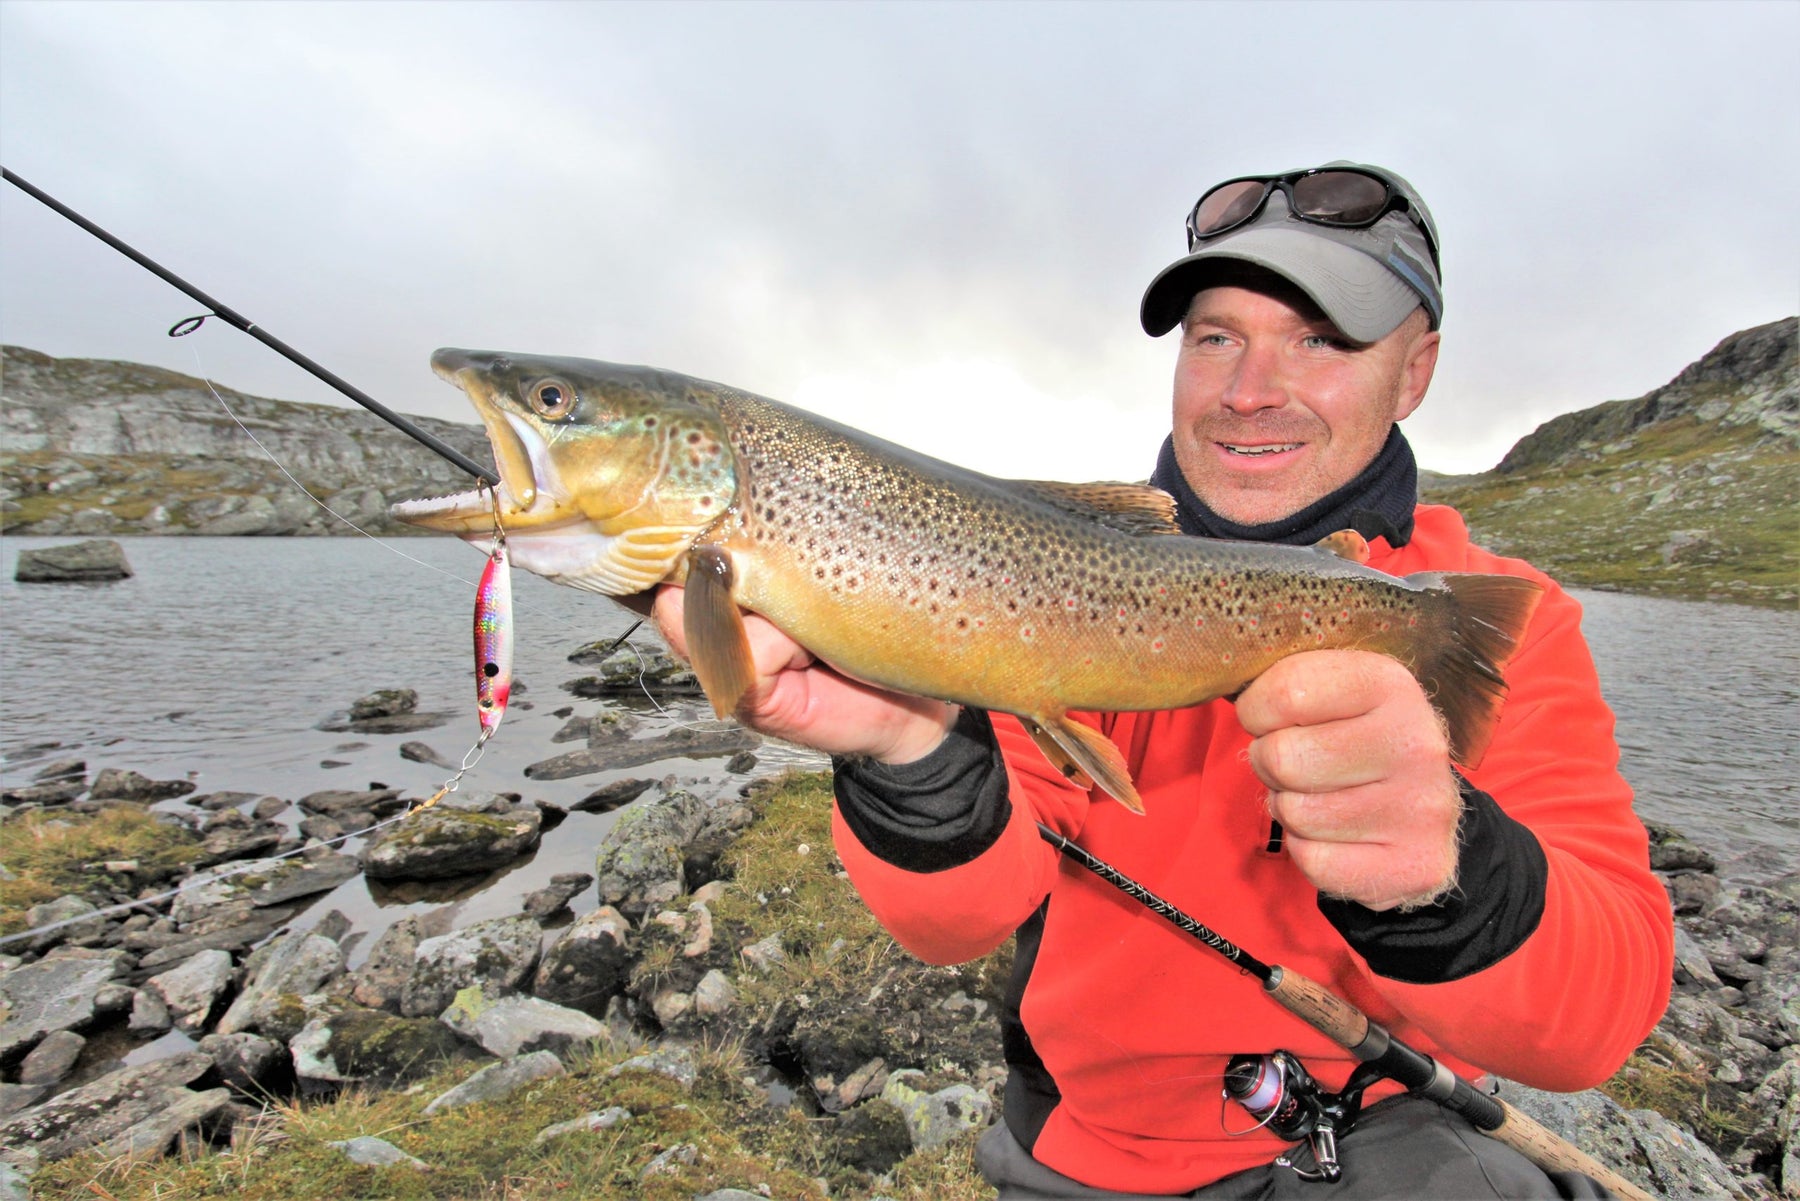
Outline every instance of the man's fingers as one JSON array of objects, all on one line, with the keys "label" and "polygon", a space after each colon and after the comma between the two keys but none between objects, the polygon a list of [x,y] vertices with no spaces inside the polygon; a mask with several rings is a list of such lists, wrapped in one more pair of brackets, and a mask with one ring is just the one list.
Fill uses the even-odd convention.
[{"label": "man's fingers", "polygon": [[1327,650],[1302,652],[1280,660],[1250,684],[1235,702],[1238,720],[1253,737],[1284,727],[1315,724],[1357,716],[1370,710],[1411,677],[1401,663],[1386,656],[1363,651]]}]

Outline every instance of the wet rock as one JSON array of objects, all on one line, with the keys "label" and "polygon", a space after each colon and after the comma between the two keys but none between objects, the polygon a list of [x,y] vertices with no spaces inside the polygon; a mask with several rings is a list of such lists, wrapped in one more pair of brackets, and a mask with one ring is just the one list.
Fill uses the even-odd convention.
[{"label": "wet rock", "polygon": [[534,806],[519,806],[502,815],[466,811],[441,805],[422,811],[372,837],[357,856],[366,875],[375,880],[443,879],[489,871],[536,848],[541,838],[542,817]]},{"label": "wet rock", "polygon": [[25,1086],[53,1086],[62,1080],[73,1068],[88,1040],[71,1031],[63,1030],[48,1035],[22,1061],[18,1075],[18,1084]]},{"label": "wet rock", "polygon": [[425,936],[419,918],[408,916],[391,925],[376,942],[362,966],[354,972],[350,996],[357,1004],[398,1013],[402,994],[414,967],[418,945]]},{"label": "wet rock", "polygon": [[400,746],[399,753],[402,758],[410,761],[423,763],[453,771],[457,770],[457,765],[442,755],[429,745],[421,741],[406,741]]},{"label": "wet rock", "polygon": [[399,1017],[373,1009],[351,1008],[334,1015],[313,1020],[289,1041],[295,1072],[303,1083],[331,1085],[359,1082],[388,1087],[409,1083],[440,1071],[446,1063],[465,1062],[479,1055],[441,1023],[432,1020]]},{"label": "wet rock", "polygon": [[214,812],[237,807],[255,802],[259,799],[259,794],[239,791],[219,791],[189,797],[188,803],[210,812]]},{"label": "wet rock", "polygon": [[254,820],[235,810],[223,810],[203,828],[203,839],[195,859],[196,866],[202,868],[275,852],[289,836],[287,829],[278,823]]},{"label": "wet rock", "polygon": [[85,760],[78,758],[65,758],[51,761],[32,774],[31,778],[33,782],[41,783],[54,782],[67,782],[71,780],[85,781],[87,768]]},{"label": "wet rock", "polygon": [[124,959],[121,953],[69,949],[55,957],[42,959],[0,974],[0,1066],[18,1061],[49,1034],[63,1030],[83,1030],[95,1019],[95,994],[118,975]]},{"label": "wet rock", "polygon": [[540,1131],[534,1138],[534,1145],[538,1146],[572,1134],[589,1133],[610,1129],[625,1121],[629,1121],[632,1116],[629,1110],[619,1106],[611,1106],[604,1110],[590,1112],[570,1121],[555,1124]]},{"label": "wet rock", "polygon": [[56,805],[74,800],[87,790],[86,780],[62,780],[0,790],[0,802],[21,805]]},{"label": "wet rock", "polygon": [[379,717],[386,717],[410,714],[416,711],[418,697],[415,690],[403,688],[393,689],[380,689],[367,694],[352,703],[349,713],[352,720],[361,721]]},{"label": "wet rock", "polygon": [[637,1071],[661,1075],[675,1082],[685,1090],[691,1090],[697,1079],[697,1068],[692,1051],[683,1045],[675,1044],[657,1047],[643,1054],[630,1058],[610,1069],[608,1076],[616,1077],[626,1072]]},{"label": "wet rock", "polygon": [[195,791],[197,784],[184,780],[154,781],[134,771],[106,767],[96,775],[89,791],[89,800],[123,800],[137,802],[151,802],[184,796]]},{"label": "wet rock", "polygon": [[226,1034],[259,1030],[284,994],[303,995],[316,992],[327,982],[343,971],[343,953],[336,942],[310,933],[291,933],[258,950],[246,963],[247,984],[217,1024],[215,1033]]},{"label": "wet rock", "polygon": [[732,774],[747,774],[756,768],[758,761],[757,756],[749,751],[741,751],[734,755],[728,760],[725,770]]},{"label": "wet rock", "polygon": [[427,1115],[472,1104],[499,1100],[535,1081],[565,1074],[566,1069],[553,1053],[538,1051],[485,1067],[463,1082],[429,1102],[423,1111]]},{"label": "wet rock", "polygon": [[528,778],[557,780],[609,770],[622,770],[665,759],[678,758],[704,758],[728,755],[760,745],[762,739],[752,731],[734,725],[712,730],[694,730],[683,726],[657,738],[615,741],[567,753],[534,763],[524,770]]},{"label": "wet rock", "polygon": [[287,1048],[272,1040],[248,1032],[225,1035],[208,1035],[199,1041],[198,1050],[212,1060],[221,1082],[243,1095],[259,1098],[266,1096],[288,1065]]},{"label": "wet rock", "polygon": [[647,692],[656,696],[697,694],[700,690],[698,681],[691,669],[677,660],[662,646],[645,643],[628,643],[607,653],[612,642],[603,640],[573,652],[568,658],[570,662],[585,666],[597,666],[598,674],[570,682],[564,686],[577,696],[595,698]]},{"label": "wet rock", "polygon": [[565,873],[552,876],[549,886],[528,894],[523,903],[524,912],[542,920],[566,908],[572,898],[582,893],[595,882],[594,876],[586,873]]},{"label": "wet rock", "polygon": [[616,709],[608,709],[590,716],[570,717],[552,737],[554,743],[581,741],[592,745],[602,741],[625,738],[639,729],[642,723],[635,714]]},{"label": "wet rock", "polygon": [[523,915],[486,921],[459,931],[422,941],[417,948],[415,966],[401,993],[401,1013],[407,1017],[438,1016],[462,989],[478,985],[490,996],[501,996],[517,990],[530,975],[539,957],[541,929],[535,920]]},{"label": "wet rock", "polygon": [[17,1115],[0,1126],[0,1145],[31,1148],[45,1161],[54,1161],[91,1148],[109,1156],[139,1157],[158,1154],[185,1131],[209,1119],[231,1099],[228,1090],[221,1088],[195,1094],[184,1086],[201,1077],[211,1066],[211,1060],[196,1052],[185,1052],[146,1065],[120,1069]]},{"label": "wet rock", "polygon": [[933,1150],[968,1130],[984,1128],[992,1118],[992,1100],[984,1093],[966,1084],[957,1084],[932,1092],[925,1092],[918,1086],[925,1080],[924,1073],[914,1070],[902,1070],[889,1075],[880,1099],[897,1109],[905,1120],[914,1149]]},{"label": "wet rock", "polygon": [[571,1046],[603,1037],[605,1025],[587,1014],[527,994],[488,999],[479,987],[462,990],[438,1019],[459,1035],[500,1058],[510,1058],[533,1051],[547,1051],[562,1056]]},{"label": "wet rock", "polygon": [[544,955],[532,985],[532,992],[539,997],[599,1017],[605,1013],[607,1002],[624,990],[632,960],[631,923],[612,907],[603,906],[570,925]]},{"label": "wet rock", "polygon": [[214,949],[238,951],[259,942],[284,926],[295,912],[290,906],[256,910],[246,902],[242,908],[221,909],[197,923],[186,932],[187,936],[165,944],[140,956],[136,970],[138,977],[146,977],[168,966],[182,962],[203,950]]},{"label": "wet rock", "polygon": [[[0,1123],[35,1105],[50,1092],[49,1086],[40,1085],[28,1086],[12,1083],[0,1082]],[[0,1154],[0,1163],[4,1163],[4,1156]]]},{"label": "wet rock", "polygon": [[706,814],[705,804],[691,793],[680,789],[660,796],[655,802],[625,811],[604,837],[596,862],[600,900],[634,919],[687,891],[683,860],[685,846],[701,830]]},{"label": "wet rock", "polygon": [[134,1037],[145,1038],[164,1034],[173,1027],[173,1018],[166,1003],[160,994],[148,989],[141,989],[136,992],[128,1024],[128,1030]]},{"label": "wet rock", "polygon": [[112,540],[96,539],[66,545],[21,550],[15,569],[15,580],[22,583],[102,582],[129,578],[133,575],[120,543]]},{"label": "wet rock", "polygon": [[[408,807],[398,789],[374,788],[366,790],[323,790],[302,796],[298,802],[300,808],[311,814],[342,819],[340,815],[348,813],[372,814],[378,817],[391,816]],[[361,828],[350,824],[350,829]]]},{"label": "wet rock", "polygon": [[571,806],[571,811],[604,813],[623,807],[655,785],[653,781],[634,778],[626,778],[601,787],[590,793]]},{"label": "wet rock", "polygon": [[224,950],[213,949],[202,951],[178,967],[150,978],[145,983],[141,992],[159,995],[174,1025],[189,1033],[202,1029],[215,1004],[231,983],[233,972],[232,956]]},{"label": "wet rock", "polygon": [[327,1145],[340,1150],[352,1163],[368,1167],[406,1167],[418,1170],[428,1170],[428,1165],[383,1139],[371,1136],[359,1136],[348,1140],[330,1141]]}]

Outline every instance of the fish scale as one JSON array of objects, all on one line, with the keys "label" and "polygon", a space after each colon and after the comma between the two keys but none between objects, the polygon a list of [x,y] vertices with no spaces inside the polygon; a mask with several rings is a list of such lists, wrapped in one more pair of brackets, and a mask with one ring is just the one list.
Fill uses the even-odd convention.
[{"label": "fish scale", "polygon": [[[1283,656],[1313,648],[1359,648],[1391,655],[1410,668],[1445,719],[1454,758],[1468,766],[1478,762],[1504,697],[1501,669],[1527,626],[1541,588],[1519,577],[1423,573],[1402,580],[1366,567],[1367,543],[1345,531],[1314,547],[1212,541],[1178,534],[1169,496],[1142,485],[1001,480],[952,465],[770,399],[664,371],[578,359],[445,349],[432,357],[435,370],[468,392],[487,428],[502,479],[498,503],[517,565],[563,582],[622,597],[666,582],[686,585],[685,634],[695,671],[718,712],[732,713],[756,677],[740,610],[758,612],[842,674],[890,689],[1018,715],[1062,773],[1140,808],[1119,748],[1069,712],[1179,708],[1234,694]],[[396,505],[397,518],[475,538],[487,527],[480,493]]]}]

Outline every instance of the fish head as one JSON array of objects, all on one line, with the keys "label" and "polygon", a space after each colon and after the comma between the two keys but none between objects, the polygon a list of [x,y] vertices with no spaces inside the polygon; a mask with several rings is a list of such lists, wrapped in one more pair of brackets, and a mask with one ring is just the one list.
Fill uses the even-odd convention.
[{"label": "fish head", "polygon": [[464,390],[484,423],[501,481],[497,488],[396,504],[390,512],[400,520],[483,543],[493,537],[496,519],[504,532],[514,564],[556,581],[618,597],[642,591],[670,576],[695,538],[727,513],[737,496],[737,464],[711,389],[699,381],[652,369],[580,359],[443,348],[431,357],[435,373]]}]

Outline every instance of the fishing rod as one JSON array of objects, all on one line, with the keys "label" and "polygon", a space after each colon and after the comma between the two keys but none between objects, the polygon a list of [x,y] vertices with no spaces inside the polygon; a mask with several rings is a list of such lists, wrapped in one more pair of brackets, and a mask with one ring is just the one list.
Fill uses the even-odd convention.
[{"label": "fishing rod", "polygon": [[[376,400],[118,238],[9,170],[0,166],[1,177],[63,217],[208,308],[210,316],[216,316],[253,337],[483,483],[498,486],[500,482],[498,475]],[[170,329],[171,337],[193,332],[205,316],[186,319]]]},{"label": "fishing rod", "polygon": [[1259,979],[1265,991],[1283,1007],[1354,1055],[1369,1070],[1396,1081],[1407,1089],[1463,1116],[1479,1131],[1516,1150],[1547,1172],[1580,1172],[1627,1201],[1652,1201],[1650,1194],[1498,1098],[1484,1092],[1426,1054],[1409,1046],[1362,1012],[1315,981],[1282,966],[1263,963],[1157,894],[1039,821],[1038,833],[1061,853]]}]

